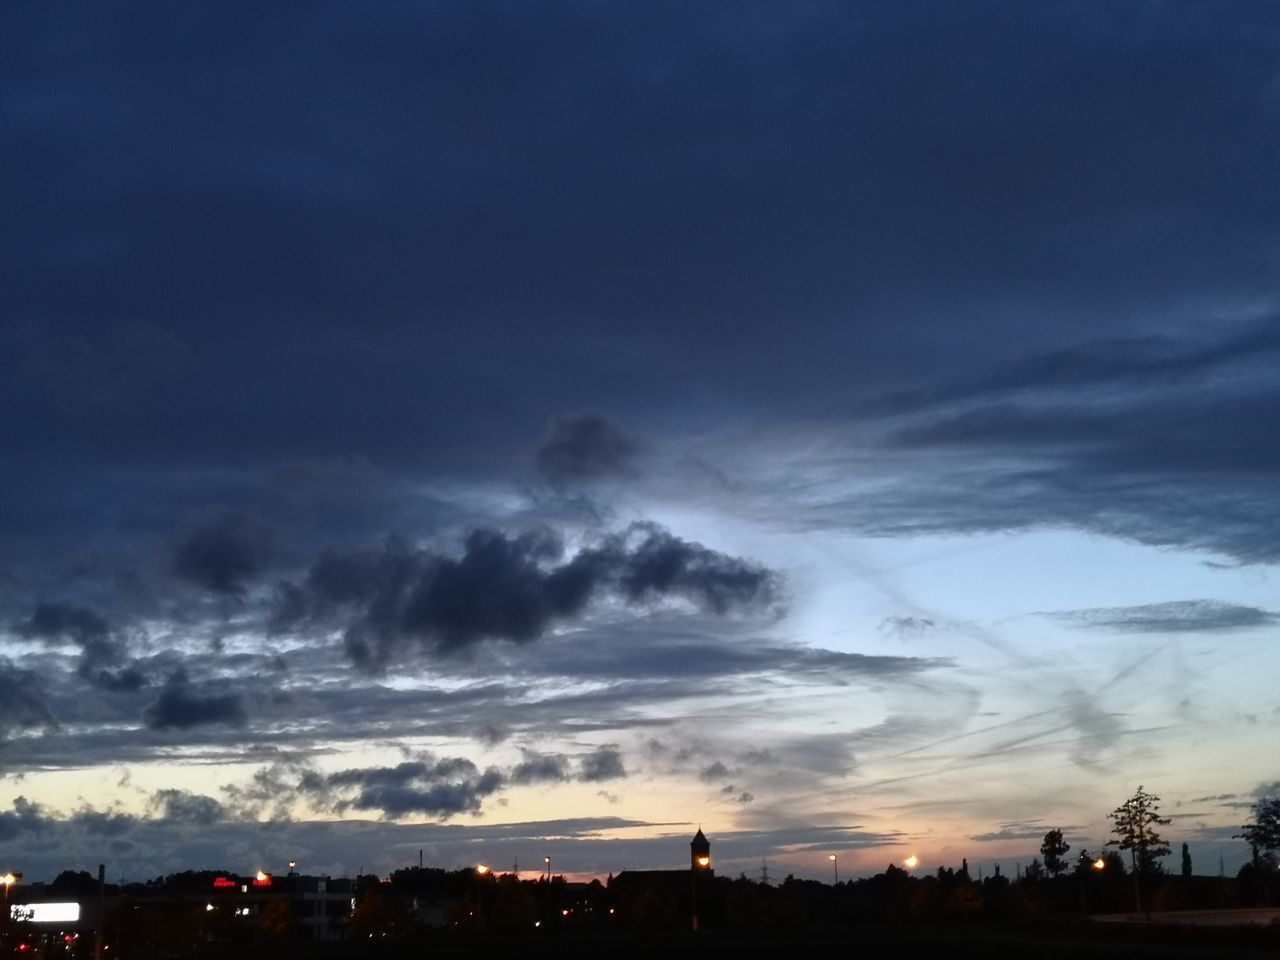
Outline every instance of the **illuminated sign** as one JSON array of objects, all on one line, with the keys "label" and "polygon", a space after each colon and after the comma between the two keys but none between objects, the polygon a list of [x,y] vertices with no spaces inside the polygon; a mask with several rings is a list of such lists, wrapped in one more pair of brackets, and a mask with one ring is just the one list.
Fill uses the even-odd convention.
[{"label": "illuminated sign", "polygon": [[80,905],[76,902],[48,902],[44,903],[31,903],[11,905],[10,916],[14,921],[38,923],[74,923],[80,919]]},{"label": "illuminated sign", "polygon": [[227,888],[234,888],[239,885],[236,880],[223,876],[218,876],[213,882],[213,886],[220,889]]},{"label": "illuminated sign", "polygon": [[252,885],[256,887],[270,887],[272,884],[272,875],[261,871],[252,879]]}]

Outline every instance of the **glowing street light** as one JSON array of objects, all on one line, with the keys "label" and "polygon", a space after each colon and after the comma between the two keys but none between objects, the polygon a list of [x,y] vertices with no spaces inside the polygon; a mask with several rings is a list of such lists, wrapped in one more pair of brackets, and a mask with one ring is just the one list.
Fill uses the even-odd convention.
[{"label": "glowing street light", "polygon": [[834,854],[830,854],[827,858],[831,861],[833,868],[833,882],[838,884],[838,857]]},{"label": "glowing street light", "polygon": [[551,868],[552,860],[550,856],[545,856],[544,859],[546,870],[547,881],[550,882],[552,877]]},{"label": "glowing street light", "polygon": [[912,854],[903,861],[904,866],[908,869],[915,869],[919,864],[919,858],[914,854]]},{"label": "glowing street light", "polygon": [[[20,880],[23,875],[19,872],[9,871],[0,876],[0,884],[4,885],[5,895],[5,902],[8,903],[10,888]],[[6,909],[6,916],[8,912]]]}]

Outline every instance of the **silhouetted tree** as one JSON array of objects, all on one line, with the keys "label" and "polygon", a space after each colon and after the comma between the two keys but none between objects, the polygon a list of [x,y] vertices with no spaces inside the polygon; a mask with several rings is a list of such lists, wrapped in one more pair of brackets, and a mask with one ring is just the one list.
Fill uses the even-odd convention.
[{"label": "silhouetted tree", "polygon": [[1280,850],[1280,797],[1266,797],[1258,800],[1252,807],[1250,820],[1242,828],[1242,833],[1234,838],[1248,841],[1253,849],[1254,865],[1275,867],[1275,853]]},{"label": "silhouetted tree", "polygon": [[1135,899],[1137,912],[1143,912],[1139,876],[1160,872],[1159,858],[1169,854],[1170,850],[1167,844],[1158,834],[1155,827],[1169,824],[1171,820],[1159,816],[1159,797],[1146,793],[1140,784],[1135,794],[1112,812],[1109,816],[1113,823],[1112,831],[1118,839],[1107,841],[1107,845],[1115,845],[1130,852],[1135,885]]},{"label": "silhouetted tree", "polygon": [[1058,829],[1052,829],[1045,834],[1039,851],[1044,858],[1044,866],[1051,876],[1056,878],[1066,869],[1067,864],[1063,857],[1072,848],[1064,840],[1062,831]]},{"label": "silhouetted tree", "polygon": [[60,873],[50,885],[49,892],[58,896],[72,897],[76,898],[91,897],[96,895],[98,886],[97,879],[86,871],[79,871],[65,870]]}]

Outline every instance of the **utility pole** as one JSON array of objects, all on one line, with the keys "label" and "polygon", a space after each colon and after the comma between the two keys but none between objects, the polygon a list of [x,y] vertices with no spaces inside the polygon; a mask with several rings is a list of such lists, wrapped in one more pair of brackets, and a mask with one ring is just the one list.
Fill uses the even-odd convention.
[{"label": "utility pole", "polygon": [[99,864],[98,873],[97,915],[95,922],[95,943],[94,954],[95,960],[101,960],[103,948],[104,904],[105,870],[105,864]]}]

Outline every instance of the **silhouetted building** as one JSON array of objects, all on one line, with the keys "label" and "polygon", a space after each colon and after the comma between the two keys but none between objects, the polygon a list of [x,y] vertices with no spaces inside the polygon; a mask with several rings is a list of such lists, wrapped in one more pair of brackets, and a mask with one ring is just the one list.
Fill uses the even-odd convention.
[{"label": "silhouetted building", "polygon": [[717,915],[721,912],[714,882],[710,844],[700,827],[690,843],[690,868],[674,870],[627,870],[612,877],[608,889],[620,924],[638,927],[676,927],[693,925],[696,930],[705,915]]}]

